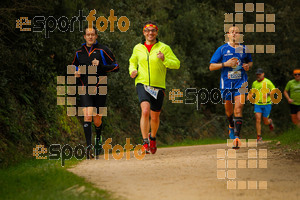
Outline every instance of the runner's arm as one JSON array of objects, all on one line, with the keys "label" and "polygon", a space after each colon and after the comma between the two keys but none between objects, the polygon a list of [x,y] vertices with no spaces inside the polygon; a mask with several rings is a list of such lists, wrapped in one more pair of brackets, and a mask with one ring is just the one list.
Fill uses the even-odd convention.
[{"label": "runner's arm", "polygon": [[102,50],[103,52],[104,57],[106,64],[102,63],[99,63],[98,67],[99,71],[106,72],[118,72],[119,70],[119,66],[116,60],[114,55],[111,51],[110,49],[106,48]]},{"label": "runner's arm", "polygon": [[287,100],[290,101],[291,99],[289,95],[287,90],[284,90],[284,95]]},{"label": "runner's arm", "polygon": [[112,63],[114,64],[108,65],[99,64],[98,67],[100,67],[100,71],[109,72],[118,72],[119,70],[119,64],[116,62]]},{"label": "runner's arm", "polygon": [[253,66],[253,62],[249,62],[248,64],[250,68]]},{"label": "runner's arm", "polygon": [[272,95],[271,94],[273,90],[274,88],[275,90],[275,85],[270,81],[268,81],[268,86],[266,87],[270,89],[270,93],[269,91],[268,95]]},{"label": "runner's arm", "polygon": [[78,52],[80,51],[76,51],[75,54],[72,64],[74,67],[75,65],[76,70],[75,68],[75,74],[74,74],[76,78],[80,78],[81,76],[80,72],[78,68],[78,67],[80,64],[78,58]]},{"label": "runner's arm", "polygon": [[247,53],[247,56],[246,56],[244,64],[246,64],[250,67],[249,68],[247,71],[251,69],[253,65],[253,62],[251,53]]},{"label": "runner's arm", "polygon": [[223,63],[211,63],[209,67],[209,70],[212,71],[222,69],[224,67],[231,67],[235,65],[236,63],[236,61],[232,58]]},{"label": "runner's arm", "polygon": [[253,62],[249,62],[244,64],[248,64],[250,69],[253,65]]},{"label": "runner's arm", "polygon": [[133,53],[129,60],[129,74],[131,75],[133,71],[137,71],[138,61],[137,56],[136,47],[133,49]]},{"label": "runner's arm", "polygon": [[174,69],[179,69],[180,67],[180,62],[173,52],[169,46],[168,45],[163,53],[164,53],[164,58],[165,58],[163,62],[163,64],[167,67],[165,68]]},{"label": "runner's arm", "polygon": [[220,63],[222,62],[222,54],[220,46],[215,52],[212,57],[210,61],[210,63],[209,70],[212,71],[222,69],[224,67],[224,63]]},{"label": "runner's arm", "polygon": [[284,91],[284,95],[285,97],[288,101],[288,103],[292,103],[293,101],[290,97],[288,93],[290,90],[290,86],[291,82],[289,81],[286,86]]},{"label": "runner's arm", "polygon": [[223,64],[224,63],[211,63],[209,67],[209,70],[212,71],[222,69],[224,67]]}]

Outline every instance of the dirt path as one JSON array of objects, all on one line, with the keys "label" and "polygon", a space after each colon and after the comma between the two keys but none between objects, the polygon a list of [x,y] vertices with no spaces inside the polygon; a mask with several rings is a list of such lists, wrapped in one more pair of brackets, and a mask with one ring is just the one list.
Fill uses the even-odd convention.
[{"label": "dirt path", "polygon": [[[126,161],[125,157],[121,160],[115,161],[110,154],[110,160],[106,160],[102,157],[98,160],[85,160],[75,167],[69,170],[91,182],[97,187],[104,189],[113,193],[115,197],[123,199],[134,200],[142,199],[145,200],[157,200],[166,199],[170,200],[201,199],[228,199],[232,200],[237,199],[241,200],[252,199],[266,200],[285,199],[300,199],[300,162],[288,159],[277,150],[267,150],[267,168],[245,169],[239,169],[237,164],[235,181],[247,181],[238,183],[236,187],[243,187],[243,182],[245,187],[255,187],[255,182],[246,182],[249,181],[267,181],[267,189],[258,189],[264,186],[259,184],[257,189],[227,189],[227,179],[217,179],[217,170],[222,168],[217,168],[217,149],[228,149],[225,144],[218,144],[216,145],[208,145],[184,147],[166,148],[159,148],[155,155],[148,155],[142,160],[135,159],[132,154],[130,160]],[[242,148],[237,151],[236,156],[237,160],[243,159],[248,161],[248,148]],[[258,146],[259,149],[266,149],[266,145]]]}]

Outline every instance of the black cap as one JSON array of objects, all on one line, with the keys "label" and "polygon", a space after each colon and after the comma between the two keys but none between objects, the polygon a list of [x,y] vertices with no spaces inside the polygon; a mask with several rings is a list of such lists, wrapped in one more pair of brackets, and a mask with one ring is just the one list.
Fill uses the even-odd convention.
[{"label": "black cap", "polygon": [[264,70],[262,68],[258,68],[256,72],[256,74],[260,74],[264,73]]}]

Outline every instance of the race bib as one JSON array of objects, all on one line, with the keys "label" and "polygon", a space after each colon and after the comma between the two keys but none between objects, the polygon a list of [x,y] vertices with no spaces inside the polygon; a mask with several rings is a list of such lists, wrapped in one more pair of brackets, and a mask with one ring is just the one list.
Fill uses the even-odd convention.
[{"label": "race bib", "polygon": [[160,90],[153,87],[145,85],[144,84],[144,89],[153,97],[156,99],[157,99],[158,93],[159,91]]},{"label": "race bib", "polygon": [[229,71],[228,74],[228,79],[241,79],[241,71]]}]

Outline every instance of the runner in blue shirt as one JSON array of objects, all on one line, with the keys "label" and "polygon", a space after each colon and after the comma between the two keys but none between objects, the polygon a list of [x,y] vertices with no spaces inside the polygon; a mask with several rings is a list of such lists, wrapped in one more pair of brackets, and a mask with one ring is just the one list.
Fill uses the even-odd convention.
[{"label": "runner in blue shirt", "polygon": [[[234,139],[234,148],[238,148],[241,144],[239,138],[240,131],[242,126],[242,113],[243,107],[245,103],[245,99],[246,91],[239,88],[248,87],[248,78],[246,72],[251,68],[253,64],[251,55],[248,51],[245,45],[238,43],[240,35],[239,28],[235,26],[232,26],[227,33],[228,39],[229,37],[229,42],[219,47],[214,54],[211,59],[209,68],[211,72],[212,71],[221,69],[221,75],[220,86],[222,98],[225,102],[225,110],[229,123],[229,135],[231,139]],[[233,101],[236,104],[233,108]]]}]

